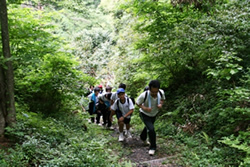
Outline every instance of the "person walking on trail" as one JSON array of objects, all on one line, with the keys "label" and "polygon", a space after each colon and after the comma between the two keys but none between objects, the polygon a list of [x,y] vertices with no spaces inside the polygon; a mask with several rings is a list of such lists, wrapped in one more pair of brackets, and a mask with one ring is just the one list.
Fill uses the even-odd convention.
[{"label": "person walking on trail", "polygon": [[112,123],[113,115],[117,114],[116,115],[118,121],[119,131],[119,137],[118,141],[122,142],[124,139],[125,138],[123,133],[124,127],[124,123],[126,126],[126,135],[128,138],[132,138],[132,136],[130,130],[130,126],[131,116],[134,110],[134,105],[132,101],[129,97],[125,96],[125,91],[123,88],[119,88],[117,91],[118,97],[119,97],[114,103],[111,107],[111,112],[110,119]]},{"label": "person walking on trail", "polygon": [[99,102],[98,108],[101,110],[102,115],[103,119],[103,124],[101,125],[106,126],[107,123],[107,128],[110,128],[112,124],[109,118],[110,116],[111,111],[110,110],[111,102],[111,98],[112,92],[111,94],[112,88],[113,87],[107,86],[105,90],[105,94],[102,94],[98,96]]},{"label": "person walking on trail", "polygon": [[88,97],[90,101],[89,103],[89,107],[88,111],[90,115],[91,119],[91,122],[94,123],[95,121],[95,117],[93,115],[97,113],[98,97],[98,93],[99,95],[100,88],[96,87],[95,86],[94,90]]},{"label": "person walking on trail", "polygon": [[94,86],[92,85],[90,85],[86,94],[85,93],[85,97],[89,96],[93,91],[94,90]]},{"label": "person walking on trail", "polygon": [[102,94],[103,92],[103,86],[101,84],[97,87],[100,89],[99,94]]},{"label": "person walking on trail", "polygon": [[165,100],[165,96],[164,91],[160,89],[160,82],[157,80],[151,80],[149,84],[149,90],[145,91],[142,93],[140,95],[137,99],[136,104],[140,109],[140,117],[145,126],[140,135],[140,138],[146,145],[147,141],[147,134],[149,137],[150,146],[149,148],[149,152],[150,156],[155,154],[156,146],[156,134],[155,130],[154,125],[156,119],[156,115],[158,114],[160,109],[162,108],[163,102]]}]

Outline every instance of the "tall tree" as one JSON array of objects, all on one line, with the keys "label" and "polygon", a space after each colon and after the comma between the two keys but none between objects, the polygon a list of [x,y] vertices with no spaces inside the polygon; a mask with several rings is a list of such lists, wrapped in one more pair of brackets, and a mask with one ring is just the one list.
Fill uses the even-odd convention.
[{"label": "tall tree", "polygon": [[0,0],[0,14],[1,30],[3,54],[4,55],[0,55],[0,60],[4,60],[0,62],[0,135],[4,135],[4,129],[6,126],[10,126],[16,123],[16,118],[15,104],[14,95],[14,76],[11,58],[9,39],[8,22],[7,9],[6,0]]}]

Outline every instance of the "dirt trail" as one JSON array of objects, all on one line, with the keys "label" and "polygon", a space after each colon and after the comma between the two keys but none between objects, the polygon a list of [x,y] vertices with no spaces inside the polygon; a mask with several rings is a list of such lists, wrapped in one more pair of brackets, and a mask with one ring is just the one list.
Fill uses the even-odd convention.
[{"label": "dirt trail", "polygon": [[[148,153],[149,146],[145,146],[141,140],[140,139],[138,135],[134,134],[133,135],[133,130],[132,133],[133,136],[132,139],[130,139],[126,138],[123,142],[121,142],[124,148],[130,150],[130,153],[127,155],[125,155],[127,160],[129,160],[134,164],[136,164],[136,167],[176,167],[179,165],[169,164],[165,163],[167,159],[171,157],[172,156],[167,155],[167,153],[162,149],[160,148],[162,147],[161,144],[158,144],[157,146],[157,150],[154,156],[150,156]],[[118,138],[119,133],[117,128],[116,127],[112,135],[113,136]]]}]

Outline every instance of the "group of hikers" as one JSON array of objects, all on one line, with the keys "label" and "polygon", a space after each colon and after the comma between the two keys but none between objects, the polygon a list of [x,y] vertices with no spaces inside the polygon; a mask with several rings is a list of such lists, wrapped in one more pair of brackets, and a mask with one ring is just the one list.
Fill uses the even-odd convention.
[{"label": "group of hikers", "polygon": [[[88,97],[89,98],[88,111],[90,115],[90,123],[94,123],[94,122],[107,128],[112,129],[113,117],[115,114],[118,122],[119,132],[119,136],[118,141],[124,141],[125,137],[132,138],[130,130],[130,123],[132,115],[136,104],[140,109],[140,117],[145,126],[140,135],[140,138],[145,145],[149,145],[149,155],[154,155],[156,148],[156,135],[154,125],[156,118],[156,116],[161,108],[165,99],[164,91],[160,87],[160,82],[157,80],[150,80],[149,84],[139,96],[136,101],[128,97],[125,91],[127,86],[123,83],[121,83],[116,91],[112,93],[112,87],[109,86],[105,87],[105,93],[101,84],[98,87],[90,86],[90,91]],[[102,115],[103,122],[101,125],[100,119]],[[124,125],[126,129],[124,137],[124,135]],[[147,140],[147,136],[149,136],[149,141]]]}]

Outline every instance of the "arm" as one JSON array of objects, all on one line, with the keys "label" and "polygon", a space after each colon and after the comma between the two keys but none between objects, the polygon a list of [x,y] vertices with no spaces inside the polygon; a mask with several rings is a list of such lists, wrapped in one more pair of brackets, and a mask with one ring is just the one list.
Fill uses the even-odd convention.
[{"label": "arm", "polygon": [[111,113],[109,118],[112,123],[113,121],[113,115],[115,115],[115,111],[111,109]]},{"label": "arm", "polygon": [[136,102],[136,105],[144,111],[147,112],[151,112],[152,109],[148,107],[146,107],[142,104],[137,104]]},{"label": "arm", "polygon": [[164,102],[165,101],[161,100],[159,105],[157,106],[160,110],[162,107]]},{"label": "arm", "polygon": [[130,111],[123,116],[125,118],[129,116],[133,113],[134,110],[132,108]]},{"label": "arm", "polygon": [[161,109],[163,105],[166,98],[165,95],[164,91],[160,89],[159,91],[161,95],[162,95],[160,100],[160,104],[157,105],[158,109]]},{"label": "arm", "polygon": [[147,108],[144,104],[145,102],[145,98],[146,94],[144,91],[138,98],[136,102],[136,105],[140,108],[145,112],[151,112],[152,109],[148,107]]},{"label": "arm", "polygon": [[132,114],[134,110],[132,108],[129,112],[124,115],[125,116],[120,117],[118,121],[120,122],[124,121],[125,118]]}]

